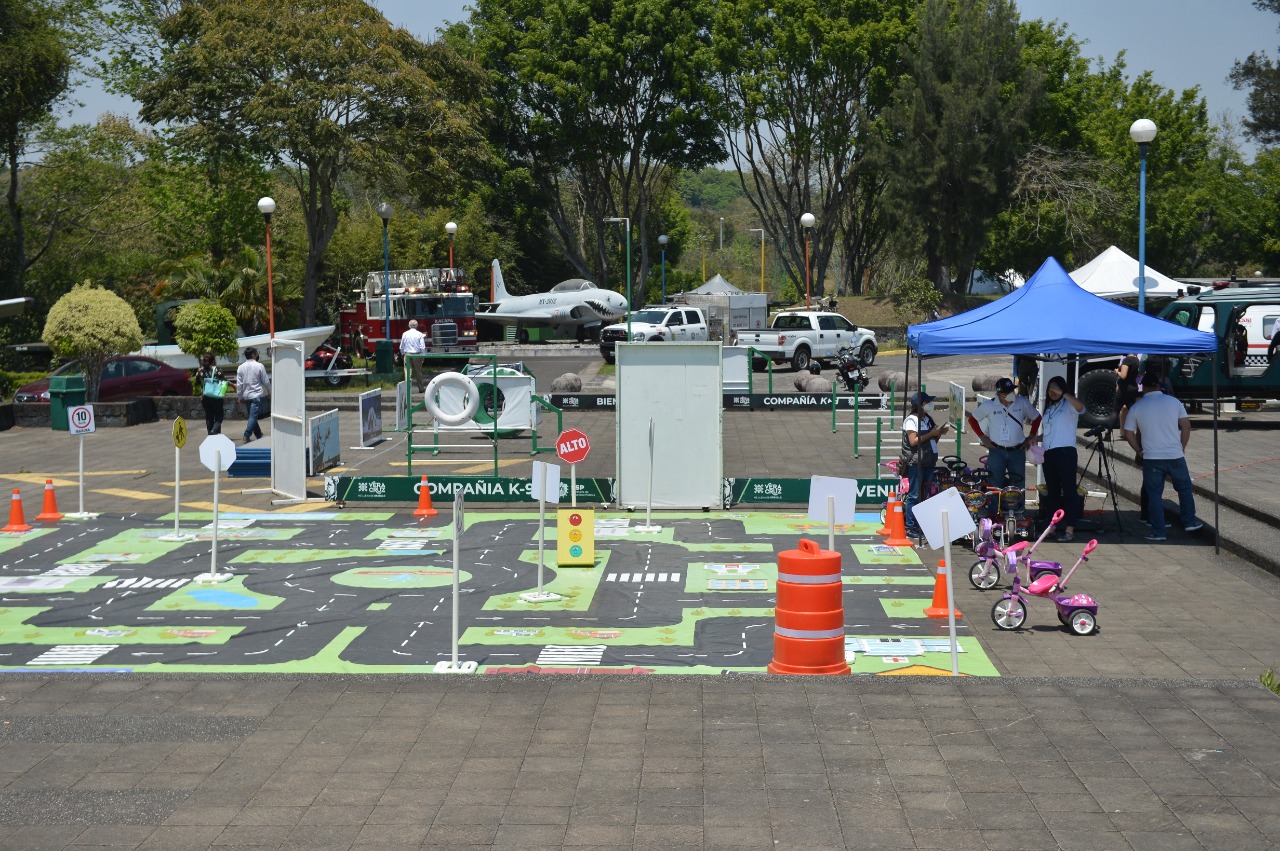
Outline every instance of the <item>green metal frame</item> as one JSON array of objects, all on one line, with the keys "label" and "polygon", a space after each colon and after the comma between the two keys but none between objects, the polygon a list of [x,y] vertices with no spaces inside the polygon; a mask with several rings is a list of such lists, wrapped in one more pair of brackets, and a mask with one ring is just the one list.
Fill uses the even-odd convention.
[{"label": "green metal frame", "polygon": [[[563,432],[563,411],[559,408],[540,396],[533,394],[531,400],[549,412],[554,412],[557,417],[557,437]],[[534,456],[542,452],[556,452],[556,446],[539,447],[536,426],[532,431],[532,448],[529,455]]]},{"label": "green metal frame", "polygon": [[768,380],[768,386],[767,393],[773,394],[773,362],[771,358],[759,350],[752,346],[748,346],[748,355],[749,359],[748,370],[749,394],[755,395],[754,378],[755,371],[754,366],[754,354],[760,354],[767,364]]}]

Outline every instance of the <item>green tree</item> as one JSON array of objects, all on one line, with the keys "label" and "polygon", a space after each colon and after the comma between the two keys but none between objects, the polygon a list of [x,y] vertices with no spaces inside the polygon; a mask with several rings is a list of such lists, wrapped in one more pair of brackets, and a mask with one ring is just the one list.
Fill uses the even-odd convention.
[{"label": "green tree", "polygon": [[58,357],[78,360],[86,375],[86,400],[91,403],[97,401],[103,369],[109,358],[139,349],[144,339],[136,317],[127,302],[108,290],[96,288],[86,282],[75,287],[55,303],[47,315],[43,339]]},{"label": "green tree", "polygon": [[84,44],[79,28],[82,0],[0,0],[0,140],[3,144],[7,177],[6,206],[7,216],[6,243],[0,255],[0,297],[18,297],[24,294],[24,272],[37,261],[47,246],[47,241],[32,257],[27,254],[23,203],[19,189],[19,172],[30,135],[67,91],[77,45]]},{"label": "green tree", "polygon": [[891,175],[889,208],[922,233],[927,278],[943,290],[951,277],[966,283],[993,219],[1008,204],[1017,171],[1016,166],[1030,136],[1030,120],[1041,91],[1042,71],[1024,61],[1016,7],[1008,0],[927,0],[920,12],[917,35],[908,54],[908,73],[899,80],[895,103],[885,114],[888,132],[882,158]]},{"label": "green tree", "polygon": [[143,69],[137,91],[147,121],[172,123],[208,152],[227,150],[238,139],[247,139],[291,178],[304,219],[308,243],[302,277],[301,322],[314,325],[325,251],[338,225],[340,200],[336,195],[340,179],[349,171],[391,184],[405,177],[402,155],[421,144],[422,135],[448,134],[461,120],[440,105],[447,100],[422,67],[426,48],[405,30],[394,28],[365,0],[297,0],[283,5],[262,0],[192,0],[155,23],[162,46],[154,68]]},{"label": "green tree", "polygon": [[[1280,142],[1280,67],[1264,52],[1254,52],[1242,61],[1235,61],[1229,78],[1237,90],[1248,89],[1247,104],[1249,115],[1243,123],[1250,136],[1263,144],[1274,145]],[[1254,0],[1254,4],[1258,9],[1280,14],[1280,0]]]},{"label": "green tree", "polygon": [[636,282],[645,281],[654,257],[657,203],[678,169],[699,169],[723,158],[717,122],[710,111],[713,67],[709,46],[709,6],[673,0],[620,0],[606,4],[586,4],[573,0],[477,0],[471,19],[475,53],[491,72],[490,133],[513,168],[522,169],[537,188],[550,224],[551,237],[578,275],[600,281],[618,277],[606,270],[623,268],[621,226],[603,223],[605,217],[629,217],[633,228],[632,243],[638,262],[631,265]]},{"label": "green tree", "polygon": [[199,358],[208,351],[222,356],[235,356],[237,349],[236,320],[229,309],[213,302],[196,302],[185,305],[179,310],[175,321],[176,341],[182,352]]},{"label": "green tree", "polygon": [[[232,318],[232,328],[237,322],[249,333],[261,333],[269,327],[267,279],[264,250],[248,245],[242,245],[237,252],[216,263],[209,255],[192,255],[165,265],[169,280],[156,289],[157,297],[176,299],[188,298],[203,299],[220,305]],[[278,269],[274,269],[272,279],[272,298],[278,319],[284,316],[284,305],[297,301],[301,294],[300,287]]]},{"label": "green tree", "polygon": [[858,291],[865,271],[883,245],[885,226],[879,203],[885,181],[867,158],[874,127],[901,71],[901,49],[911,33],[914,2],[899,0],[851,3],[834,0],[746,0],[718,6],[716,45],[728,124],[727,136],[730,152],[744,189],[767,232],[787,246],[781,256],[792,279],[803,285],[805,236],[800,225],[801,214],[813,212],[812,263],[819,292],[833,251],[841,247],[849,260],[842,266],[853,291]]}]

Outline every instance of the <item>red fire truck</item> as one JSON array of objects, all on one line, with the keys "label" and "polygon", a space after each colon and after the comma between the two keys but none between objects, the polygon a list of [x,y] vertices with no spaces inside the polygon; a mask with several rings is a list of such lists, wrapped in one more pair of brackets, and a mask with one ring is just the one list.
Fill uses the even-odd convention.
[{"label": "red fire truck", "polygon": [[425,335],[429,353],[446,353],[475,354],[477,347],[476,300],[466,283],[464,270],[457,268],[433,268],[426,269],[368,272],[363,287],[354,291],[351,302],[340,307],[339,332],[348,349],[372,357],[377,342],[387,339],[387,317],[390,316],[390,337],[396,350],[410,320],[418,320],[418,330]]}]

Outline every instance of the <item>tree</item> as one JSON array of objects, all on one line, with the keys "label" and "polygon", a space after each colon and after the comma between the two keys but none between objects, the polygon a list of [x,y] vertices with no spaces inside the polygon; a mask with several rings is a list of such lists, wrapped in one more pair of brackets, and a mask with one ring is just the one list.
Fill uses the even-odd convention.
[{"label": "tree", "polygon": [[716,26],[717,57],[728,125],[726,137],[741,183],[767,232],[784,241],[787,250],[781,253],[789,273],[803,286],[805,236],[799,223],[802,213],[814,213],[812,260],[819,291],[832,253],[841,242],[849,261],[843,264],[854,292],[860,287],[864,272],[883,245],[885,230],[878,203],[885,181],[867,159],[869,139],[901,69],[901,48],[910,35],[915,2],[897,0],[851,3],[834,0],[749,0],[720,6]]},{"label": "tree", "polygon": [[[193,255],[165,265],[170,278],[156,290],[157,297],[203,299],[220,305],[232,317],[233,329],[237,322],[251,333],[260,333],[269,327],[267,282],[264,250],[243,244],[237,252],[219,262],[206,255]],[[302,290],[277,268],[272,278],[272,294],[278,316],[283,313],[282,305],[298,299]]]},{"label": "tree", "polygon": [[75,287],[55,303],[47,316],[43,339],[58,357],[78,360],[86,376],[86,400],[90,403],[97,401],[103,369],[110,358],[138,349],[144,340],[136,317],[127,302],[108,290],[96,288],[86,282]]},{"label": "tree", "polygon": [[296,0],[286,5],[260,0],[195,0],[185,3],[156,23],[163,49],[153,69],[143,69],[137,92],[146,121],[173,123],[196,151],[239,153],[242,139],[290,175],[305,221],[307,248],[302,284],[301,322],[313,325],[325,251],[337,227],[339,211],[335,194],[340,179],[349,169],[378,181],[395,182],[405,176],[400,156],[421,144],[421,136],[447,134],[461,121],[447,108],[447,100],[422,67],[426,48],[406,31],[392,27],[378,11],[363,0]]},{"label": "tree", "polygon": [[[1229,77],[1237,91],[1248,88],[1247,105],[1249,116],[1244,122],[1246,130],[1251,137],[1264,144],[1273,145],[1280,143],[1280,69],[1266,53],[1254,52],[1243,61],[1237,60]],[[1280,14],[1280,0],[1254,0],[1254,4],[1258,9]]]},{"label": "tree", "polygon": [[1008,0],[927,0],[920,12],[917,35],[908,55],[908,72],[899,82],[894,105],[884,113],[888,132],[882,150],[883,163],[891,175],[889,209],[922,232],[928,279],[941,289],[947,289],[949,277],[966,283],[993,218],[1007,206],[1017,173],[1016,166],[1029,138],[1029,123],[1041,91],[1042,71],[1024,61],[1016,7]]},{"label": "tree", "polygon": [[0,133],[8,175],[6,201],[8,218],[7,243],[0,259],[0,298],[23,296],[25,270],[34,263],[48,246],[48,241],[32,256],[27,256],[25,226],[19,190],[19,172],[30,133],[44,119],[48,117],[54,105],[66,92],[74,63],[73,50],[79,39],[75,28],[80,0],[0,0]]},{"label": "tree", "polygon": [[196,302],[185,305],[179,310],[175,321],[176,341],[182,352],[199,358],[207,352],[225,356],[235,356],[238,347],[235,318],[227,308],[212,302]]},{"label": "tree", "polygon": [[551,236],[580,276],[606,281],[609,267],[620,267],[621,228],[602,222],[605,217],[630,217],[633,246],[640,260],[632,269],[635,282],[645,281],[653,258],[660,199],[678,169],[699,169],[723,158],[710,84],[714,70],[709,47],[709,6],[674,0],[619,0],[601,5],[569,0],[477,0],[471,20],[474,48],[482,63],[491,70],[490,134],[514,168],[523,169],[541,194]]}]

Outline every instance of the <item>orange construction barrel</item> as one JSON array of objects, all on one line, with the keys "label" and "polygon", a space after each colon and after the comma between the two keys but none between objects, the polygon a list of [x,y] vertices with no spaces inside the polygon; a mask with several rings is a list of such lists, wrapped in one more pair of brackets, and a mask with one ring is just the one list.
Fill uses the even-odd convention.
[{"label": "orange construction barrel", "polygon": [[852,673],[845,659],[844,619],[841,556],[835,552],[821,549],[813,540],[801,539],[797,549],[780,553],[778,559],[777,601],[775,608],[774,660],[767,668],[769,674],[848,675]]}]

